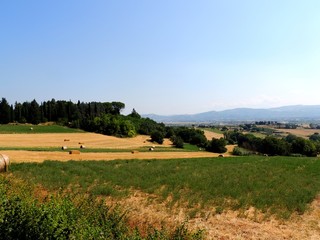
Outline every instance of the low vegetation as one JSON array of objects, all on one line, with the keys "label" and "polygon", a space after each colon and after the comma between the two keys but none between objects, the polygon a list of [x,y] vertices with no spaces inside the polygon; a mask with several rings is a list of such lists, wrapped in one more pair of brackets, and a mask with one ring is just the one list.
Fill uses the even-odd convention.
[{"label": "low vegetation", "polygon": [[303,214],[320,190],[320,160],[313,158],[271,157],[256,156],[254,157],[228,158],[217,158],[172,160],[132,160],[128,161],[122,160],[105,162],[101,161],[85,161],[81,162],[71,161],[67,162],[47,161],[41,164],[29,163],[13,164],[11,169],[14,176],[18,177],[34,184],[38,184],[53,192],[61,190],[88,193],[98,197],[104,196],[123,197],[135,190],[157,195],[159,199],[166,200],[171,199],[170,205],[187,205],[189,209],[198,209],[199,213],[212,206],[216,207],[216,214],[228,209],[239,210],[239,211],[247,209],[251,206],[267,215],[273,215],[283,218],[288,218],[294,213]]},{"label": "low vegetation", "polygon": [[164,229],[157,230],[150,227],[148,232],[142,233],[137,229],[129,227],[126,221],[126,214],[121,210],[119,206],[108,206],[104,201],[93,198],[87,195],[68,195],[59,193],[55,194],[51,194],[45,197],[33,195],[34,190],[31,185],[20,181],[13,177],[4,177],[0,176],[0,238],[8,240],[23,239],[29,240],[38,239],[124,239],[132,240],[149,239],[202,239],[202,232],[198,231],[194,233],[189,232],[183,224],[171,232]]}]

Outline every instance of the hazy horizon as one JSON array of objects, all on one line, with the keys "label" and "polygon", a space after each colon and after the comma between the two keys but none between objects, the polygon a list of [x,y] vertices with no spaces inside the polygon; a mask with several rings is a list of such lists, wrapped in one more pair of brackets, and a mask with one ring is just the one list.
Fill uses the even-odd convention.
[{"label": "hazy horizon", "polygon": [[320,69],[318,65],[320,61],[320,2],[315,0],[304,1],[248,0],[241,1],[231,0],[223,1],[205,0],[195,1],[151,1],[143,0],[134,2],[126,0],[114,1],[87,1],[79,0],[61,1],[17,1],[0,2],[0,21],[2,33],[0,40],[0,97],[5,97],[10,103],[36,100],[41,102],[53,99],[90,102],[94,101],[103,102],[120,101],[126,104],[125,115],[134,108],[141,114],[175,115],[180,114],[189,114],[238,108],[267,108],[294,105],[320,105],[320,95],[317,91],[320,87]]}]

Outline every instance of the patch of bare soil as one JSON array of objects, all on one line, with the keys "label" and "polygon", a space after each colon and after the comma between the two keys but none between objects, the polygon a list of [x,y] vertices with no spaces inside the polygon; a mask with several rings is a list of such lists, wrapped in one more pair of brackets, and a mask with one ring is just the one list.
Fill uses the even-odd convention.
[{"label": "patch of bare soil", "polygon": [[[215,208],[207,210],[203,217],[196,217],[188,220],[188,215],[185,209],[177,207],[175,208],[168,208],[165,202],[159,203],[155,196],[149,195],[140,192],[136,192],[126,199],[118,201],[121,206],[128,211],[128,221],[133,226],[138,226],[142,232],[146,231],[150,225],[157,228],[164,226],[168,228],[173,228],[181,225],[182,223],[187,222],[188,229],[192,230],[196,230],[200,229],[204,230],[205,235],[205,239],[219,239],[227,240],[236,239],[240,240],[249,239],[257,239],[272,240],[277,239],[281,240],[290,239],[303,239],[316,240],[320,239],[320,196],[311,204],[310,211],[301,216],[293,216],[292,219],[280,221],[275,219],[263,220],[263,216],[259,212],[252,208],[242,213],[230,211],[222,214],[215,214]],[[115,200],[109,198],[107,202],[115,204]]]}]

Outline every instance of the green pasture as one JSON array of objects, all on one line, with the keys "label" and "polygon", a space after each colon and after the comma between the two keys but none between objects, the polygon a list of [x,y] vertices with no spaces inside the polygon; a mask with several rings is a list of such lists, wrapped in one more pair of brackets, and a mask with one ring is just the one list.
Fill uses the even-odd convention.
[{"label": "green pasture", "polygon": [[194,212],[195,208],[199,214],[207,208],[215,208],[218,214],[228,209],[237,210],[245,210],[252,206],[266,214],[266,216],[274,215],[280,218],[289,218],[293,213],[302,214],[307,210],[308,206],[320,191],[320,160],[315,158],[269,157],[257,156],[248,157],[212,158],[184,159],[156,160],[127,160],[105,161],[71,161],[67,162],[51,161],[46,161],[42,163],[28,163],[12,164],[11,171],[13,176],[33,184],[40,185],[52,192],[60,190],[89,193],[96,197],[101,196],[125,197],[132,191],[137,190],[156,195],[160,201],[171,198],[170,206],[182,204]]},{"label": "green pasture", "polygon": [[0,134],[23,134],[28,133],[32,134],[37,133],[76,133],[83,132],[82,130],[70,128],[58,125],[47,125],[49,126],[43,125],[36,125],[24,124],[26,125],[20,124],[16,125],[12,124],[6,124],[4,125],[0,125]]}]

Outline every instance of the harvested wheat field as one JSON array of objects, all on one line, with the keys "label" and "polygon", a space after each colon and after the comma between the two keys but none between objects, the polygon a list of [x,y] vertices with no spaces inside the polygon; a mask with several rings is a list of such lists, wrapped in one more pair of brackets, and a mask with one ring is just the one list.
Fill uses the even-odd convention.
[{"label": "harvested wheat field", "polygon": [[219,133],[211,132],[213,131],[204,130],[204,133],[206,137],[208,140],[212,140],[212,138],[221,139],[219,138],[224,137],[224,135]]},{"label": "harvested wheat field", "polygon": [[[3,147],[57,147],[66,146],[74,148],[80,147],[81,144],[86,145],[87,148],[119,148],[126,149],[144,147],[152,145],[159,145],[147,141],[150,139],[149,136],[140,135],[133,138],[119,138],[100,134],[90,133],[46,133],[42,134],[0,134],[0,146]],[[171,143],[168,139],[161,146],[171,147]]]},{"label": "harvested wheat field", "polygon": [[309,138],[309,136],[310,136],[315,133],[319,133],[320,135],[320,130],[318,129],[281,129],[280,131],[284,132],[286,134],[292,134],[300,137]]},{"label": "harvested wheat field", "polygon": [[42,162],[46,160],[57,160],[61,161],[76,160],[104,160],[127,159],[158,159],[181,158],[213,157],[220,155],[218,154],[207,152],[168,152],[164,151],[160,152],[137,152],[132,153],[131,149],[137,149],[141,147],[156,146],[167,147],[171,147],[171,143],[167,138],[162,145],[161,145],[150,142],[148,136],[141,135],[133,138],[120,138],[92,133],[71,133],[67,134],[53,133],[47,134],[0,134],[0,147],[16,147],[39,148],[43,147],[50,148],[50,147],[59,149],[63,146],[70,148],[80,148],[81,145],[85,145],[87,149],[93,148],[96,149],[102,148],[107,149],[124,149],[129,151],[119,152],[83,152],[80,154],[71,154],[67,151],[34,151],[12,150],[6,150],[1,152],[10,156],[12,162]]},{"label": "harvested wheat field", "polygon": [[67,151],[63,152],[32,151],[9,150],[1,151],[1,153],[8,155],[13,163],[28,162],[42,162],[46,160],[55,160],[62,161],[77,160],[81,161],[88,160],[100,160],[133,159],[162,159],[185,158],[213,157],[217,157],[219,154],[212,153],[206,152],[137,152],[133,153],[130,151],[126,152],[92,153],[93,152],[87,153],[75,154],[71,154]]}]

